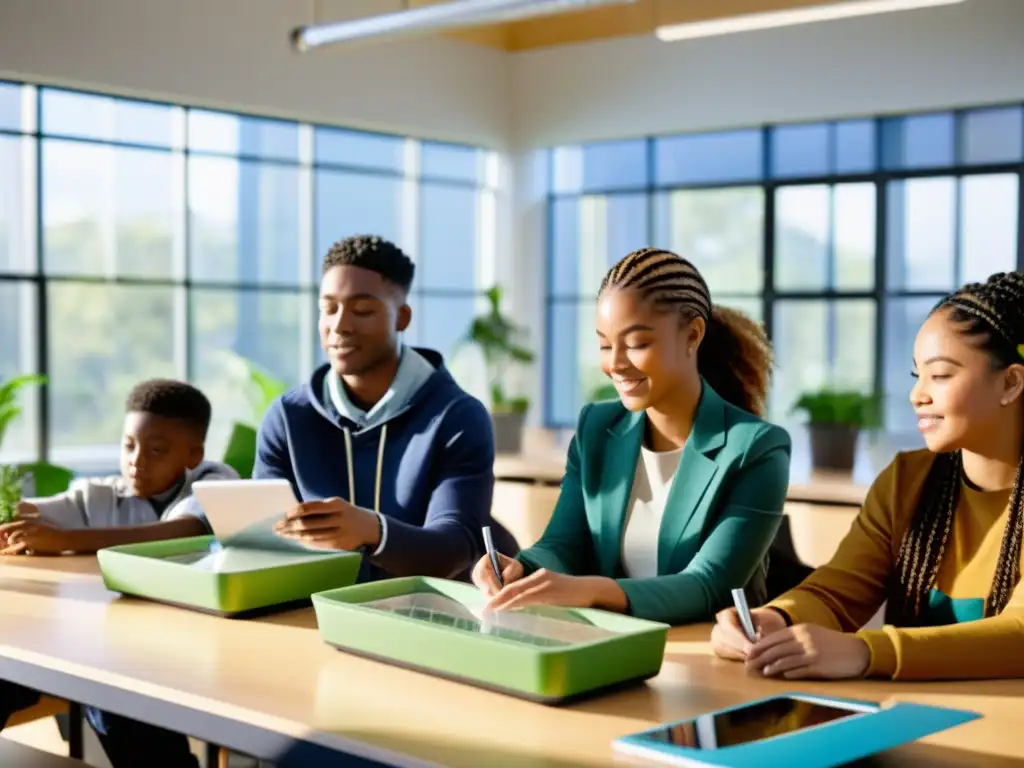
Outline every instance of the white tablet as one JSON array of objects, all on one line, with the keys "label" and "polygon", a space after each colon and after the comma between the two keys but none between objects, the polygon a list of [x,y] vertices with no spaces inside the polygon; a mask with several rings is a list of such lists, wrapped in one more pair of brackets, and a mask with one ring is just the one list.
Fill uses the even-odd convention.
[{"label": "white tablet", "polygon": [[222,541],[258,523],[271,523],[283,517],[287,511],[298,504],[290,483],[283,479],[256,480],[246,479],[242,480],[222,480],[196,481],[192,486],[192,491],[204,513],[214,535]]}]

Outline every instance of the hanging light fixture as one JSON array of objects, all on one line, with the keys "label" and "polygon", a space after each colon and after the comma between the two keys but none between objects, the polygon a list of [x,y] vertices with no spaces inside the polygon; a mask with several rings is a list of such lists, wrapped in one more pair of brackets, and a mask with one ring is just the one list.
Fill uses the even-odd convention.
[{"label": "hanging light fixture", "polygon": [[637,0],[454,0],[445,2],[362,18],[300,27],[293,30],[291,36],[293,46],[300,51],[306,51],[319,46],[403,34],[421,34],[446,29],[517,20],[538,16],[590,9],[597,6],[632,3]]},{"label": "hanging light fixture", "polygon": [[654,32],[661,41],[669,42],[820,22],[893,12],[907,11],[959,4],[967,0],[847,0],[800,8],[739,15],[731,17],[660,26]]}]

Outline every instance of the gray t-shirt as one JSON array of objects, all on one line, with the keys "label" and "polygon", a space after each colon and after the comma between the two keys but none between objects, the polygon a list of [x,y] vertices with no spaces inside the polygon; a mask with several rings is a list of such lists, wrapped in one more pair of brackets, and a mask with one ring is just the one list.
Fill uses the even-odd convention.
[{"label": "gray t-shirt", "polygon": [[153,499],[144,499],[131,495],[121,475],[93,478],[84,478],[73,481],[67,492],[49,497],[24,499],[38,508],[43,519],[61,528],[106,528],[141,525],[193,516],[207,522],[200,507],[191,494],[192,484],[198,480],[237,479],[238,475],[233,468],[217,462],[204,461],[196,468],[187,472],[183,480],[165,494]]}]

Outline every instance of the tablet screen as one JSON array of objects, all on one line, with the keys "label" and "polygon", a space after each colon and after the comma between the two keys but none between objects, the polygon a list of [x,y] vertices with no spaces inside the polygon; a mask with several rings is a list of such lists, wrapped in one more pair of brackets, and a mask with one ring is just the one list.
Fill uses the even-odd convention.
[{"label": "tablet screen", "polygon": [[641,737],[646,740],[698,749],[713,749],[734,746],[795,732],[806,728],[831,722],[874,710],[874,708],[857,708],[794,697],[778,697],[728,711],[701,716],[694,720],[675,724],[648,733]]}]

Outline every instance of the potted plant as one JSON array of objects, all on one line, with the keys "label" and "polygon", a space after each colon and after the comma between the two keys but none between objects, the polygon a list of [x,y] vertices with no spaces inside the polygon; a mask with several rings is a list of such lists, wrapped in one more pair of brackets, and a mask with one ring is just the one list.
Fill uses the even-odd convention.
[{"label": "potted plant", "polygon": [[233,426],[223,458],[223,462],[237,471],[240,477],[246,479],[251,478],[256,456],[258,428],[271,404],[288,389],[286,384],[274,378],[256,364],[244,358],[238,358],[245,372],[245,386],[252,410],[252,422],[236,422]]},{"label": "potted plant", "polygon": [[522,345],[527,332],[501,314],[502,289],[495,285],[485,293],[490,305],[486,313],[473,319],[463,343],[475,344],[481,350],[486,368],[491,402],[490,407],[494,429],[495,447],[497,453],[517,453],[521,451],[523,426],[529,405],[529,398],[508,396],[505,385],[510,367],[532,363],[534,353]]},{"label": "potted plant", "polygon": [[794,405],[794,410],[807,413],[812,455],[813,469],[853,473],[856,445],[860,431],[878,426],[880,416],[879,400],[877,396],[856,391],[827,389],[804,393]]},{"label": "potted plant", "polygon": [[22,497],[23,473],[19,467],[5,465],[0,467],[0,525],[14,521],[17,517],[17,506]]},{"label": "potted plant", "polygon": [[[73,477],[73,473],[69,469],[46,462],[33,462],[16,465],[0,466],[0,485],[6,490],[0,491],[0,518],[4,515],[3,505],[9,502],[10,488],[17,488],[16,497],[13,501],[14,510],[22,495],[50,496],[66,491]],[[19,400],[20,392],[28,387],[44,384],[47,378],[37,375],[22,375],[0,383],[0,447],[2,447],[5,435],[9,427],[23,412]]]}]

